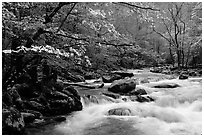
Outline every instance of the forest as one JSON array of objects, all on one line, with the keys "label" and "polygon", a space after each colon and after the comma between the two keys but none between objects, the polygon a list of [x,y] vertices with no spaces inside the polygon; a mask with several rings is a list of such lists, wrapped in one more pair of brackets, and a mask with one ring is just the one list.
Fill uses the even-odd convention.
[{"label": "forest", "polygon": [[[24,134],[25,123],[30,123],[42,116],[50,117],[81,110],[83,106],[80,101],[80,97],[74,86],[78,86],[92,89],[94,86],[77,84],[86,80],[102,78],[104,83],[107,81],[113,82],[111,79],[115,80],[126,77],[123,73],[118,73],[121,77],[115,76],[110,78],[103,75],[109,75],[114,71],[125,71],[129,69],[136,69],[151,68],[150,71],[159,73],[172,74],[177,73],[178,75],[184,70],[195,69],[199,76],[202,74],[202,2],[2,2],[2,91],[3,117],[4,121],[3,126],[3,134]],[[14,123],[6,121],[12,114]],[[24,122],[18,120],[21,114],[25,117]],[[188,72],[188,75],[194,75],[194,72]],[[103,84],[96,88],[104,87]],[[60,117],[55,119],[60,121]]]},{"label": "forest", "polygon": [[202,62],[202,52],[201,47],[202,37],[202,7],[201,3],[135,3],[93,3],[75,3],[3,3],[2,12],[3,26],[2,31],[3,33],[2,50],[8,49],[15,50],[22,47],[30,48],[36,46],[42,47],[49,46],[60,50],[58,51],[69,53],[75,51],[79,54],[75,54],[69,58],[74,58],[73,62],[79,65],[86,65],[85,57],[91,62],[91,68],[95,69],[102,68],[106,69],[108,68],[112,69],[120,67],[129,68],[135,68],[148,67],[163,64],[170,64],[179,67],[187,67],[195,65],[200,65]]}]

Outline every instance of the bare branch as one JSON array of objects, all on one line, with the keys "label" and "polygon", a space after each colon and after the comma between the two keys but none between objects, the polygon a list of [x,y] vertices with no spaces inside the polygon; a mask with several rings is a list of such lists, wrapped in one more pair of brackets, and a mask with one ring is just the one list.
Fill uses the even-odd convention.
[{"label": "bare branch", "polygon": [[48,23],[52,21],[52,17],[64,6],[69,4],[73,4],[70,2],[60,2],[56,8],[52,11],[53,12],[48,15],[46,15],[45,20],[46,21],[42,23],[44,24]]},{"label": "bare branch", "polygon": [[162,34],[161,33],[157,31],[153,28],[153,31],[160,35],[162,37],[169,42],[171,42],[171,40],[170,40]]},{"label": "bare branch", "polygon": [[70,10],[68,12],[66,16],[62,22],[61,23],[61,24],[58,29],[57,32],[60,30],[67,18],[76,5],[78,3],[74,3]]},{"label": "bare branch", "polygon": [[155,9],[150,7],[143,7],[136,5],[131,4],[126,2],[113,2],[113,4],[117,4],[124,5],[136,8],[141,9],[147,10],[160,11],[159,9]]}]

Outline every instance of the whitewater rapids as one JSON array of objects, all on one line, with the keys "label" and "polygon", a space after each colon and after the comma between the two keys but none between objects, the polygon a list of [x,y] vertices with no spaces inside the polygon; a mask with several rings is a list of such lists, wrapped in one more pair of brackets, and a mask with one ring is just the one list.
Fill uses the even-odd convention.
[{"label": "whitewater rapids", "polygon": [[[151,97],[156,100],[153,102],[149,102],[143,103],[128,101],[119,100],[115,103],[108,101],[104,101],[99,104],[94,104],[84,105],[83,111],[76,112],[71,115],[67,117],[67,121],[56,126],[51,130],[56,134],[68,134],[75,135],[73,134],[84,135],[92,135],[96,134],[101,135],[140,135],[138,134],[147,135],[198,135],[202,134],[202,78],[189,78],[191,79],[183,80],[176,79],[168,80],[164,80],[156,82],[152,82],[138,85],[138,87],[144,88]],[[115,108],[122,108],[127,108],[132,111],[130,116],[122,116],[108,115],[108,111]],[[180,85],[180,87],[174,88],[153,88],[153,86],[163,83],[175,83]]]}]

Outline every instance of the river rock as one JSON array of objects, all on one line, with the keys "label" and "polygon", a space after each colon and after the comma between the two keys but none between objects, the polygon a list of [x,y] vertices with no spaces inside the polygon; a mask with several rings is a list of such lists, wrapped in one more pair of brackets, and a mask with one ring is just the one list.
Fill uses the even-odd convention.
[{"label": "river rock", "polygon": [[35,101],[24,101],[25,106],[28,110],[29,109],[41,112],[45,110],[45,107],[41,104]]},{"label": "river rock", "polygon": [[3,109],[2,112],[2,134],[22,134],[24,130],[25,125],[22,115],[21,117],[21,113],[18,110],[14,108],[9,108],[11,109]]},{"label": "river rock", "polygon": [[163,69],[162,67],[153,67],[155,68],[150,68],[150,72],[157,73],[161,73]]},{"label": "river rock", "polygon": [[127,108],[114,108],[116,109],[112,109],[108,111],[108,115],[112,115],[125,116],[130,116],[131,114],[131,110]]},{"label": "river rock", "polygon": [[189,71],[188,75],[191,76],[197,76],[198,75],[197,72],[193,71]]},{"label": "river rock", "polygon": [[64,116],[57,116],[54,118],[52,119],[57,122],[61,122],[66,121],[66,117]]},{"label": "river rock", "polygon": [[77,88],[76,90],[73,86],[69,86],[67,87],[63,90],[63,94],[64,93],[68,95],[70,95],[71,92],[72,96],[73,94],[75,98],[76,97],[79,101],[81,97],[80,96],[78,90],[77,92]]},{"label": "river rock", "polygon": [[130,72],[120,71],[116,71],[112,73],[115,74],[119,75],[124,78],[127,77],[133,77],[134,75],[134,74]]},{"label": "river rock", "polygon": [[21,112],[21,114],[23,118],[25,123],[30,123],[34,121],[36,117],[35,116],[34,114],[30,113]]},{"label": "river rock", "polygon": [[68,99],[58,100],[51,100],[49,101],[50,107],[50,115],[62,115],[70,113],[73,111],[77,111],[82,110],[82,102],[81,104],[80,100],[76,100],[75,98],[68,97]]},{"label": "river rock", "polygon": [[180,74],[179,77],[180,80],[188,79],[188,75],[184,74]]},{"label": "river rock", "polygon": [[146,77],[146,79],[143,79],[139,82],[143,84],[144,83],[149,83],[149,81]]},{"label": "river rock", "polygon": [[158,85],[154,85],[153,88],[175,88],[180,87],[180,85],[175,83],[159,83]]},{"label": "river rock", "polygon": [[29,113],[34,115],[36,119],[41,119],[43,116],[40,112],[32,110],[25,110],[22,112],[27,113]]},{"label": "river rock", "polygon": [[151,97],[147,95],[148,96],[144,96],[138,95],[137,97],[137,101],[142,103],[143,102],[150,102],[155,100]]},{"label": "river rock", "polygon": [[123,80],[119,80],[112,83],[108,89],[110,91],[116,93],[122,94],[126,94],[135,89],[136,85],[136,81],[132,79],[127,79]]},{"label": "river rock", "polygon": [[132,95],[130,96],[126,96],[121,99],[126,102],[129,101],[135,102],[135,101],[143,103],[144,102],[149,102],[154,101],[154,99],[148,95],[143,96],[139,95],[134,96],[136,95]]},{"label": "river rock", "polygon": [[[88,80],[94,79],[98,78],[98,74],[93,72],[87,72],[84,76],[85,79]],[[100,77],[100,76],[99,75],[99,77]]]},{"label": "river rock", "polygon": [[145,89],[140,88],[136,88],[133,92],[132,90],[130,94],[133,95],[146,95],[147,93]]},{"label": "river rock", "polygon": [[111,76],[102,76],[102,81],[105,83],[110,83],[116,80],[122,79],[123,77],[119,75],[115,74]]},{"label": "river rock", "polygon": [[47,98],[58,99],[58,100],[61,99],[66,99],[69,97],[65,94],[57,91],[52,91],[50,92],[49,92],[46,94]]}]

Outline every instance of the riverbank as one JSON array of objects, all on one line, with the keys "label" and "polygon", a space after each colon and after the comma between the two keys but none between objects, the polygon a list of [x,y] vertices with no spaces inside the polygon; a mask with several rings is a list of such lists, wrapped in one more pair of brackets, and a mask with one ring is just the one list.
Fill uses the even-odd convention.
[{"label": "riverbank", "polygon": [[[25,132],[26,128],[37,129],[40,127],[42,128],[48,125],[54,125],[61,122],[66,121],[66,116],[71,114],[76,111],[81,111],[85,105],[104,102],[114,102],[114,99],[119,99],[122,95],[126,95],[128,92],[128,99],[141,102],[148,102],[155,99],[148,96],[146,97],[133,93],[129,94],[130,91],[134,90],[137,85],[168,79],[172,79],[177,78],[181,71],[175,75],[171,73],[171,75],[150,72],[149,69],[128,70],[118,71],[99,71],[91,72],[88,70],[84,70],[81,68],[76,69],[70,68],[70,65],[65,58],[59,58],[47,53],[39,53],[31,51],[25,53],[23,52],[7,54],[4,54],[3,59],[3,87],[2,94],[3,112],[2,110],[3,118],[3,134],[30,134]],[[143,90],[137,90],[142,93]],[[199,71],[198,74],[202,74],[202,70],[201,73]],[[120,90],[120,94],[116,92]]]}]

